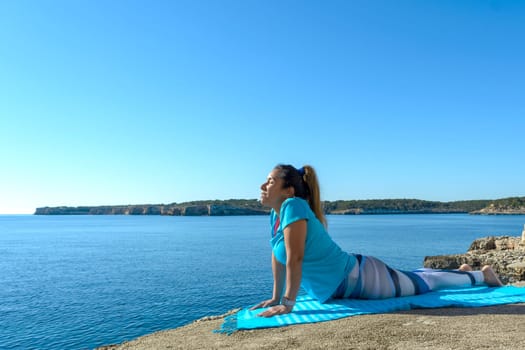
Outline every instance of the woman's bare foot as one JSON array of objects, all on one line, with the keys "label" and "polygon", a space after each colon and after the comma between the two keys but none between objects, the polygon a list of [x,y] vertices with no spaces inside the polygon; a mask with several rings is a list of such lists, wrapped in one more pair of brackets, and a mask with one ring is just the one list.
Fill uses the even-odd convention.
[{"label": "woman's bare foot", "polygon": [[482,270],[484,277],[484,281],[487,285],[492,286],[503,286],[503,284],[499,279],[497,275],[494,271],[491,266],[487,265],[486,265],[482,268],[481,272]]},{"label": "woman's bare foot", "polygon": [[471,266],[467,264],[463,264],[457,269],[460,271],[464,271],[468,272],[473,270]]}]

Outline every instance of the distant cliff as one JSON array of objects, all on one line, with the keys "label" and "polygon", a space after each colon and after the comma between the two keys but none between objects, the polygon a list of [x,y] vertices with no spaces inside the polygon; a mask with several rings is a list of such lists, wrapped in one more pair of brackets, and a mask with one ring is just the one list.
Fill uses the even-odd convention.
[{"label": "distant cliff", "polygon": [[525,214],[525,197],[511,197],[494,200],[477,200],[455,201],[449,202],[429,201],[414,199],[391,199],[369,200],[336,201],[332,202],[325,202],[325,211],[330,214],[356,215],[363,214],[392,214],[457,213],[464,213],[484,215]]},{"label": "distant cliff", "polygon": [[471,214],[490,215],[521,215],[525,214],[525,197],[511,197],[493,201],[483,208],[482,209],[471,212]]},{"label": "distant cliff", "polygon": [[325,202],[325,209],[327,213],[334,214],[352,215],[383,214],[414,214],[437,213],[468,213],[472,211],[481,209],[491,202],[488,200],[482,200],[460,201],[449,202],[429,201],[414,199],[379,199],[375,200],[358,200]]},{"label": "distant cliff", "polygon": [[[325,201],[323,205],[327,214],[350,215],[397,214],[452,213],[491,214],[525,214],[525,197],[514,197],[498,200],[476,200],[447,202],[429,201],[413,199],[381,199],[375,200]],[[121,205],[111,206],[47,207],[37,208],[34,215],[159,215],[182,216],[218,216],[241,215],[265,215],[269,214],[269,209],[263,207],[257,199],[231,199],[229,200],[197,201],[171,204]]]},{"label": "distant cliff", "polygon": [[233,200],[231,201],[203,201],[177,204],[139,205],[96,206],[66,207],[68,206],[55,207],[42,207],[36,209],[35,215],[157,215],[180,216],[218,216],[241,215],[268,215],[269,209],[263,208],[257,200]]}]

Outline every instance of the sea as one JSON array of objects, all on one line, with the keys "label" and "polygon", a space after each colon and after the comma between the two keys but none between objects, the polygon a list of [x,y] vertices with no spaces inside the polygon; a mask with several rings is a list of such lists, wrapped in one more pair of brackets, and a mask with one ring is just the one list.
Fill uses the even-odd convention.
[{"label": "sea", "polygon": [[[60,216],[0,215],[0,349],[92,349],[102,345],[121,343],[149,333],[180,327],[204,316],[222,314],[232,309],[249,306],[272,296],[272,284],[269,217],[264,216],[187,217],[183,216]],[[421,267],[425,256],[466,252],[473,239],[493,235],[520,236],[525,222],[525,216],[476,216],[464,214],[387,215],[328,216],[329,233],[345,251],[376,256],[396,268],[413,269]]]}]

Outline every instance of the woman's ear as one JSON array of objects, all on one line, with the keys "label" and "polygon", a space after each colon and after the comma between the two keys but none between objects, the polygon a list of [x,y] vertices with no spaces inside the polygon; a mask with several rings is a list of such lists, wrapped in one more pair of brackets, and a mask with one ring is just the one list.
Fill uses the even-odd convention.
[{"label": "woman's ear", "polygon": [[286,192],[289,198],[294,197],[295,197],[295,190],[293,186],[291,186],[286,189]]}]

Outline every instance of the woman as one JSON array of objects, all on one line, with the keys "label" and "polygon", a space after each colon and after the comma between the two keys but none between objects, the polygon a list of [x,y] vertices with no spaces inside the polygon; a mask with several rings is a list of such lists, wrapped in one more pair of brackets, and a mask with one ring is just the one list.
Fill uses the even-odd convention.
[{"label": "woman", "polygon": [[485,283],[494,286],[503,285],[490,266],[486,266],[480,271],[474,271],[467,265],[463,265],[457,270],[438,270],[422,269],[411,272],[394,270],[376,258],[346,253],[331,239],[326,230],[326,223],[321,204],[319,187],[315,171],[310,165],[297,169],[290,165],[278,165],[270,173],[266,181],[261,186],[261,203],[265,206],[272,208],[270,217],[272,230],[272,269],[274,281],[272,298],[256,305],[252,309],[270,307],[259,315],[267,317],[292,312],[300,286],[311,296],[323,302],[331,298],[351,298],[374,299],[420,294],[438,289]]}]

